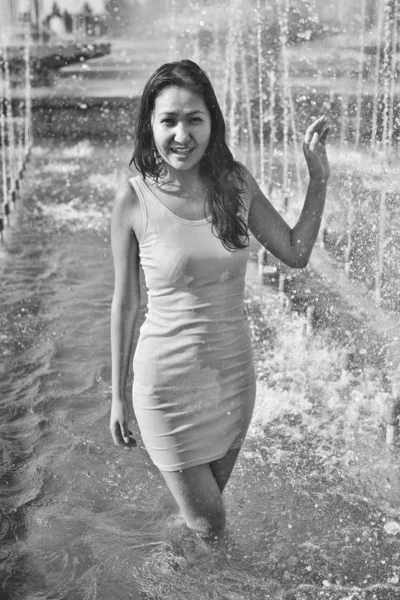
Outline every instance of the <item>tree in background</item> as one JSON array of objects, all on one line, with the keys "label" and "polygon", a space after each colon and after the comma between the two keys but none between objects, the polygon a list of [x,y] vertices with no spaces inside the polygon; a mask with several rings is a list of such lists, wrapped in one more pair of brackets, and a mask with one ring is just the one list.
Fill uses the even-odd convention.
[{"label": "tree in background", "polygon": [[54,1],[53,3],[52,10],[50,16],[56,16],[62,18],[62,14],[60,8],[58,4],[58,2]]},{"label": "tree in background", "polygon": [[44,21],[44,22],[48,28],[49,24],[52,18],[55,17],[59,18],[63,20],[64,18],[60,8],[58,2],[54,1],[52,7],[51,13],[49,13],[46,17]]},{"label": "tree in background", "polygon": [[92,34],[94,27],[93,16],[93,12],[92,8],[88,2],[84,2],[81,13],[82,17],[83,17],[84,25],[85,32],[90,35]]},{"label": "tree in background", "polygon": [[64,10],[63,17],[65,29],[67,33],[71,33],[73,30],[73,22],[72,15],[66,10]]},{"label": "tree in background", "polygon": [[82,14],[86,16],[90,16],[93,14],[93,10],[89,2],[84,2],[82,9]]}]

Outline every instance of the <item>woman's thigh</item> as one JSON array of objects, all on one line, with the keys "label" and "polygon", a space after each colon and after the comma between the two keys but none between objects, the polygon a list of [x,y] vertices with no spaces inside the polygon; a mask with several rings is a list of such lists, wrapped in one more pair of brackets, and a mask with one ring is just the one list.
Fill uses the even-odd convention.
[{"label": "woman's thigh", "polygon": [[174,472],[161,471],[164,478],[172,494],[179,506],[189,528],[199,531],[206,535],[215,536],[219,534],[224,528],[225,524],[225,511],[220,490],[209,463],[199,465]]},{"label": "woman's thigh", "polygon": [[217,460],[210,463],[210,467],[216,481],[221,494],[225,487],[228,482],[238,457],[241,448],[229,450],[226,455],[222,458]]}]

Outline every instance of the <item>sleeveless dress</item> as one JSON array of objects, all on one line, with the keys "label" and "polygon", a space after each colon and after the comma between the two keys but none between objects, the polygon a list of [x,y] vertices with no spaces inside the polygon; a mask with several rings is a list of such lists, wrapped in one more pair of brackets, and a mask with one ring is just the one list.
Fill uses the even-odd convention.
[{"label": "sleeveless dress", "polygon": [[[143,180],[140,175],[129,180],[140,201],[143,219],[143,225],[139,241],[139,257],[144,273],[148,296],[147,314],[140,331],[133,359],[133,406],[144,444],[153,462],[160,470],[175,471],[220,459],[231,449],[240,447],[245,437],[254,407],[256,384],[250,335],[244,308],[245,276],[249,249],[227,251],[212,231],[210,218],[192,221],[179,217],[160,201]],[[247,216],[250,200],[245,197]]]}]

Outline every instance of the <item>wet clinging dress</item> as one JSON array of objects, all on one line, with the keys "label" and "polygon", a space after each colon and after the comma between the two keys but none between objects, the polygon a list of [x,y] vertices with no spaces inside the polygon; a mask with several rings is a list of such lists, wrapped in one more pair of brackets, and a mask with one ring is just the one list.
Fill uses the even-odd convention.
[{"label": "wet clinging dress", "polygon": [[[229,449],[240,447],[250,422],[255,400],[255,377],[249,328],[244,309],[244,286],[249,249],[228,252],[212,231],[210,219],[190,221],[176,215],[159,200],[139,175],[130,181],[139,199],[143,217],[143,227],[139,241],[139,252],[148,291],[148,309],[145,321],[141,327],[133,361],[133,406],[144,443],[153,462],[161,470],[174,471],[213,461],[223,457]],[[245,197],[246,210],[250,201]]]}]

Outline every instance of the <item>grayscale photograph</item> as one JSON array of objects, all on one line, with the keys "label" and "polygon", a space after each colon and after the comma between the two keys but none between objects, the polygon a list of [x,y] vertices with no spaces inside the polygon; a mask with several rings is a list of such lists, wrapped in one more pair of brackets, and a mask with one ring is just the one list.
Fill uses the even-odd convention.
[{"label": "grayscale photograph", "polygon": [[0,600],[400,600],[400,232],[400,0],[0,0]]}]

